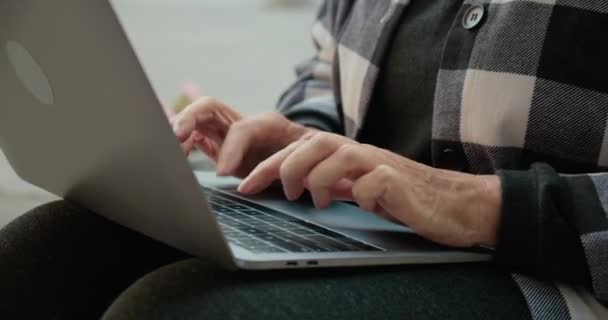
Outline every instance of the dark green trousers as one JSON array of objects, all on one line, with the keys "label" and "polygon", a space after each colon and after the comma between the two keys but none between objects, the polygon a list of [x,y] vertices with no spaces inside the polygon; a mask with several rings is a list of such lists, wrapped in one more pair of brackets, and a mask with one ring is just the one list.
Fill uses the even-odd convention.
[{"label": "dark green trousers", "polygon": [[529,319],[530,315],[524,299],[508,273],[490,264],[426,265],[374,268],[354,268],[252,272],[228,272],[206,262],[194,259],[183,253],[117,225],[101,217],[65,202],[57,202],[32,210],[0,231],[0,319],[97,319],[101,317],[105,319]]}]

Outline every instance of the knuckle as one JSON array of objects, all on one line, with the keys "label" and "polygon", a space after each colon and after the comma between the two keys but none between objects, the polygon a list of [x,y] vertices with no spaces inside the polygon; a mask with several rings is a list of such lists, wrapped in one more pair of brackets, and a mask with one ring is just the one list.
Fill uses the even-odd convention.
[{"label": "knuckle", "polygon": [[179,127],[181,127],[187,124],[189,117],[183,114],[178,114],[174,119],[174,126]]},{"label": "knuckle", "polygon": [[[183,116],[179,116],[174,119],[173,124],[173,130],[183,131],[187,130],[190,131],[189,124],[192,118]],[[190,132],[186,132],[184,133],[188,133]]]},{"label": "knuckle", "polygon": [[391,167],[387,165],[381,164],[383,165],[380,165],[375,169],[376,175],[380,183],[384,183],[387,184],[391,182],[394,178],[396,173],[394,169]]},{"label": "knuckle", "polygon": [[354,161],[358,159],[360,155],[359,149],[356,145],[352,144],[345,144],[340,147],[337,152],[340,159],[346,163],[348,163]]},{"label": "knuckle", "polygon": [[317,132],[311,137],[310,142],[314,145],[320,147],[325,148],[329,147],[333,145],[333,135],[329,133],[325,132]]},{"label": "knuckle", "polygon": [[267,112],[260,114],[258,117],[259,119],[272,122],[276,122],[285,120],[286,118],[280,114],[276,112]]},{"label": "knuckle", "polygon": [[218,99],[213,97],[208,96],[204,96],[199,98],[194,102],[195,105],[204,106],[210,106],[208,107],[214,106],[221,105],[221,104]]},{"label": "knuckle", "polygon": [[201,97],[197,99],[189,105],[176,116],[179,117],[192,117],[190,118],[196,117],[196,115],[208,112],[213,112],[214,108],[218,108],[221,104],[217,99],[211,97],[205,96],[206,97]]},{"label": "knuckle", "polygon": [[365,194],[363,191],[363,190],[360,185],[356,185],[352,188],[352,192],[351,190],[354,199],[356,200],[360,200],[365,198]]},{"label": "knuckle", "polygon": [[281,163],[279,167],[279,174],[282,179],[291,179],[293,174],[293,167],[291,164],[289,160],[286,160]]}]

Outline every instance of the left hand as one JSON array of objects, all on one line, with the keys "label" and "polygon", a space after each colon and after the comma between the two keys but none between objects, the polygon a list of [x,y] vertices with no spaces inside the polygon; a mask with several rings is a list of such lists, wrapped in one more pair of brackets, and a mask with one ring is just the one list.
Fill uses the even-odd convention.
[{"label": "left hand", "polygon": [[457,247],[469,247],[479,244],[494,246],[496,242],[501,203],[501,193],[500,182],[497,176],[481,176],[433,168],[413,161],[383,149],[357,142],[335,134],[320,132],[305,139],[297,141],[260,163],[240,185],[239,191],[245,194],[257,193],[268,187],[274,180],[281,180],[287,198],[291,200],[299,198],[306,188],[310,191],[316,207],[321,208],[328,207],[333,199],[354,200],[363,209],[377,214],[385,218],[408,225],[421,236],[441,244]]}]

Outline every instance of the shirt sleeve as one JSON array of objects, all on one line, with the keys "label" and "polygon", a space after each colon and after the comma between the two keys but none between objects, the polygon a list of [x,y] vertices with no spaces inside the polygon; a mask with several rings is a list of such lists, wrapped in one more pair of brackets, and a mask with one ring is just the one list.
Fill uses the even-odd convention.
[{"label": "shirt sleeve", "polygon": [[296,67],[297,80],[289,87],[279,100],[277,110],[289,119],[304,125],[336,133],[343,133],[343,128],[341,118],[335,101],[332,76],[334,58],[336,50],[336,40],[332,34],[336,20],[335,1],[324,1],[312,29],[312,35],[316,50],[315,56]]},{"label": "shirt sleeve", "polygon": [[583,285],[591,289],[602,304],[608,305],[608,173],[569,175],[559,174],[548,164],[534,164],[529,171],[501,171],[497,174],[501,177],[503,203],[501,223],[495,261],[514,271],[529,274],[542,279],[563,281],[572,284]]}]

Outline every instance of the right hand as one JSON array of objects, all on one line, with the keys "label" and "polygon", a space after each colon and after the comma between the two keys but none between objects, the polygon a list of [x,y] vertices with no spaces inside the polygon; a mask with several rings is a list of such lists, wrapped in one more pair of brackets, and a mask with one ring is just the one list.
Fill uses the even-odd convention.
[{"label": "right hand", "polygon": [[246,177],[259,163],[291,143],[317,130],[305,127],[289,120],[276,112],[266,113],[247,118],[215,98],[203,97],[190,105],[180,113],[171,119],[174,131],[185,153],[189,154],[195,146],[217,163],[217,175],[226,176],[230,175],[242,178]]}]

